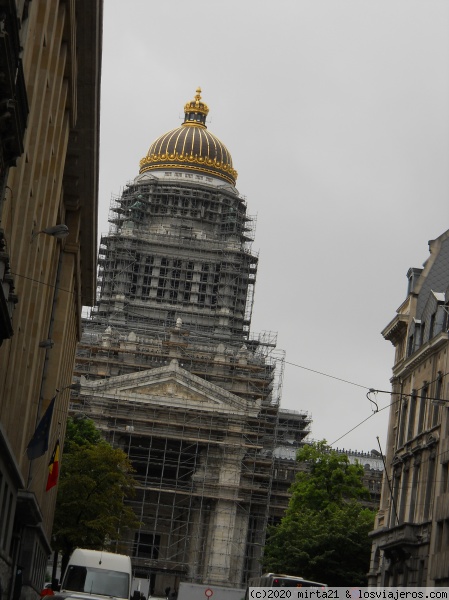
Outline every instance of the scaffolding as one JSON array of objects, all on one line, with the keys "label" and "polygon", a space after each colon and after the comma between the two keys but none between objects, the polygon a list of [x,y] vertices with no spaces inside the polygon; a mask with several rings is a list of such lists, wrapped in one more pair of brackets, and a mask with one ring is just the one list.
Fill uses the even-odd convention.
[{"label": "scaffolding", "polygon": [[256,220],[246,214],[246,202],[229,186],[212,186],[206,182],[168,179],[160,181],[157,177],[147,177],[144,181],[129,183],[120,197],[112,197],[109,220],[111,224],[109,233],[101,238],[99,254],[98,289],[98,314],[108,320],[149,320],[148,309],[151,304],[158,325],[173,325],[174,312],[190,327],[209,329],[214,323],[216,336],[222,335],[227,339],[231,336],[249,333],[252,310],[258,258],[251,248]]},{"label": "scaffolding", "polygon": [[98,304],[83,320],[83,335],[77,351],[75,375],[82,388],[71,397],[71,414],[83,413],[92,418],[107,440],[127,453],[136,471],[137,494],[130,502],[140,522],[140,528],[122,540],[132,558],[135,577],[146,579],[156,595],[169,585],[175,590],[181,581],[240,587],[252,576],[260,574],[262,554],[268,523],[279,519],[289,500],[285,483],[272,483],[279,460],[275,451],[286,428],[299,445],[307,434],[309,419],[305,412],[279,418],[285,353],[276,348],[276,335],[270,331],[257,335],[250,331],[253,296],[258,259],[251,249],[255,221],[246,215],[246,203],[231,186],[218,186],[210,179],[152,175],[141,176],[127,186],[120,197],[111,199],[110,232],[102,236],[99,253]]}]

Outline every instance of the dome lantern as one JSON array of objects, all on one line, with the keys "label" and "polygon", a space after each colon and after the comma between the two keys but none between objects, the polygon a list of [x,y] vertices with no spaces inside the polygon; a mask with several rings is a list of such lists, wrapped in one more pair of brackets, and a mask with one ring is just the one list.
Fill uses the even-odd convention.
[{"label": "dome lantern", "polygon": [[184,124],[200,124],[206,127],[205,123],[206,119],[209,109],[207,105],[203,102],[201,102],[201,88],[197,87],[195,98],[193,100],[186,103],[184,109],[185,115]]}]

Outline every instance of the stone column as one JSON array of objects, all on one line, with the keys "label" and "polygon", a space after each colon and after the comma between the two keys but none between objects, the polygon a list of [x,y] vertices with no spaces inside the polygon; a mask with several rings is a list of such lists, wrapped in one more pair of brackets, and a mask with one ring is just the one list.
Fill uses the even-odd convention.
[{"label": "stone column", "polygon": [[[223,454],[219,472],[218,493],[219,499],[216,504],[210,523],[208,541],[208,558],[205,564],[205,577],[210,584],[219,585],[236,585],[236,575],[242,568],[244,555],[243,551],[247,528],[242,525],[242,519],[237,517],[237,506],[241,473],[241,463],[244,456],[244,450],[238,446],[227,445],[223,450]],[[228,438],[228,442],[237,441],[237,436],[232,439]]]}]

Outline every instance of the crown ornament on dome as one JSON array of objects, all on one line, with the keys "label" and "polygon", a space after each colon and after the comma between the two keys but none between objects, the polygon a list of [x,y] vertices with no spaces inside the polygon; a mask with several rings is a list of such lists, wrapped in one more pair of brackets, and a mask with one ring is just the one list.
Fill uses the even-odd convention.
[{"label": "crown ornament on dome", "polygon": [[196,90],[196,93],[194,99],[186,103],[184,107],[185,117],[183,124],[200,124],[205,126],[206,117],[209,113],[209,109],[207,105],[201,100],[201,89],[199,86]]}]

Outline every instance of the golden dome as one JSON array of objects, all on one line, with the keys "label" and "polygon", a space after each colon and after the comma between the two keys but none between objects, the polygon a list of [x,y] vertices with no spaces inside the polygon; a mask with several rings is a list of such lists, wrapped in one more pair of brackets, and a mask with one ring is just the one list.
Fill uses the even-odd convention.
[{"label": "golden dome", "polygon": [[147,154],[140,162],[140,174],[153,170],[182,170],[217,177],[235,186],[237,171],[233,168],[231,155],[224,144],[218,138],[208,131],[205,123],[209,108],[201,99],[201,89],[197,88],[194,99],[186,103],[184,108],[185,118],[181,126],[166,133],[152,143]]}]

